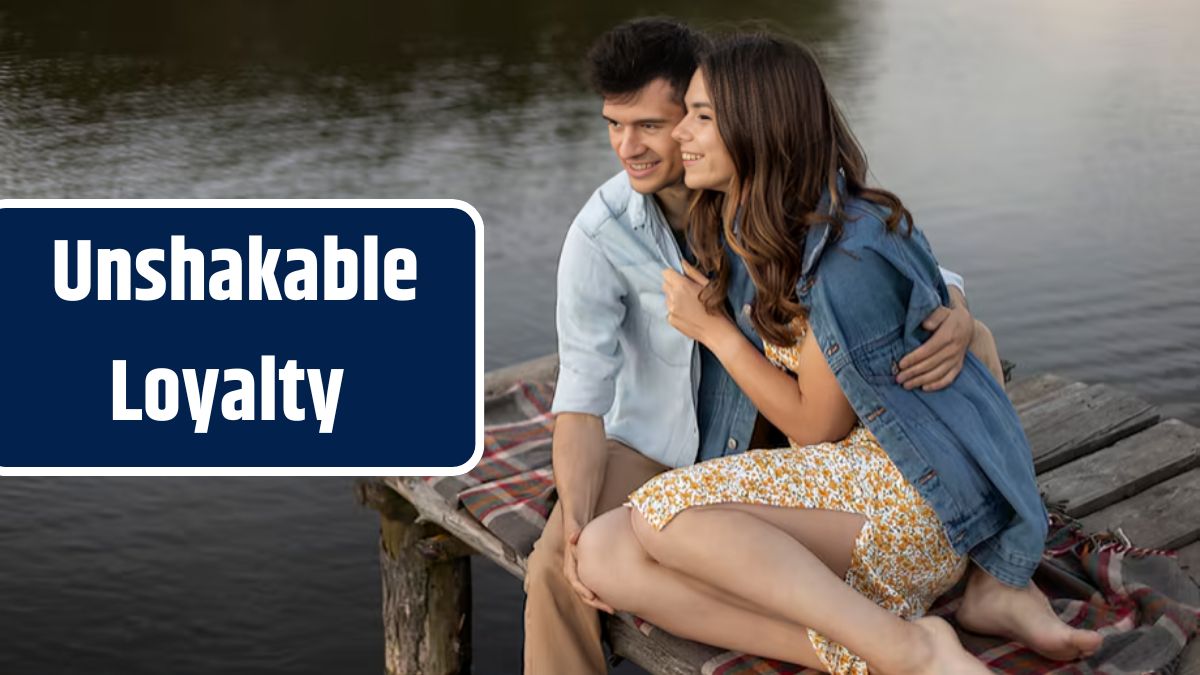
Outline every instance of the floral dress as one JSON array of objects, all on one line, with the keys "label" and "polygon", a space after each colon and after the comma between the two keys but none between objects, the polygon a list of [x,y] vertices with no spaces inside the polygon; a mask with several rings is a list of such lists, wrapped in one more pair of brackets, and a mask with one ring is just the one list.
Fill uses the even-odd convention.
[{"label": "floral dress", "polygon": [[[754,450],[663,473],[633,492],[629,500],[651,526],[661,530],[679,513],[690,507],[727,503],[735,503],[849,512],[863,515],[867,519],[856,541],[845,581],[861,594],[901,617],[912,619],[922,617],[935,599],[955,584],[965,571],[968,559],[954,551],[935,512],[897,469],[873,435],[860,424],[842,441],[805,446],[792,443],[787,448]],[[868,675],[867,663],[846,649],[809,628],[807,636],[830,673]],[[766,356],[778,367],[796,372],[805,328],[799,321],[795,326],[799,338],[793,347],[765,344]]]}]

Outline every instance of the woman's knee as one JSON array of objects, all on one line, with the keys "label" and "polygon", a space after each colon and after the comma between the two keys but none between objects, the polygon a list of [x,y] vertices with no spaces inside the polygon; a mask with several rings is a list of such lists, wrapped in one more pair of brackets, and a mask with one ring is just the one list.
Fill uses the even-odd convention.
[{"label": "woman's knee", "polygon": [[648,562],[631,530],[628,509],[618,508],[595,519],[584,528],[576,547],[577,571],[580,581],[607,603],[621,609],[630,609],[625,601],[628,591],[637,583],[639,567]]},{"label": "woman's knee", "polygon": [[997,345],[994,336],[989,328],[981,321],[975,318],[975,328],[972,341],[969,348],[988,368],[999,382],[1003,383],[1003,371]]},{"label": "woman's knee", "polygon": [[988,326],[978,319],[974,319],[975,327],[972,342],[970,348],[980,356],[984,354],[998,354],[994,336]]}]

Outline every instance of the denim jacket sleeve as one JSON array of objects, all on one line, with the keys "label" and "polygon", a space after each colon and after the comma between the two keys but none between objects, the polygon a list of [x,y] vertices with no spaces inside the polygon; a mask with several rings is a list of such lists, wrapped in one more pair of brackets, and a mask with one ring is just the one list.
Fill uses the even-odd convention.
[{"label": "denim jacket sleeve", "polygon": [[864,255],[868,257],[877,256],[880,264],[887,265],[900,277],[901,286],[910,288],[906,306],[904,335],[910,339],[914,337],[923,342],[930,334],[920,326],[930,314],[941,305],[949,306],[949,295],[946,284],[947,274],[957,277],[961,283],[961,277],[940,267],[923,232],[914,227],[909,237],[899,233],[887,233],[873,239],[865,248]]},{"label": "denim jacket sleeve", "polygon": [[898,234],[883,234],[866,240],[841,242],[824,255],[820,271],[830,283],[825,285],[840,325],[854,328],[856,347],[868,347],[899,333],[907,349],[917,348],[930,334],[921,325],[931,312],[949,300],[936,263],[924,248],[909,241],[897,242],[903,236]]},{"label": "denim jacket sleeve", "polygon": [[[958,532],[970,548],[972,558],[998,579],[1013,586],[1024,586],[1038,563],[1046,532],[1046,515],[1036,485],[1031,453],[1018,417],[999,385],[970,354],[968,367],[950,390],[929,395],[899,390],[888,369],[890,363],[925,340],[930,334],[920,325],[931,311],[947,301],[947,292],[935,258],[918,229],[910,236],[867,227],[826,253],[821,265],[830,306],[853,358],[842,361],[860,371],[889,402],[888,407],[904,419],[905,433],[921,439],[912,450],[927,456],[949,493],[954,493],[960,508],[938,511],[946,524],[970,523]],[[894,459],[907,452],[906,448],[885,448]]]},{"label": "denim jacket sleeve", "polygon": [[557,277],[556,321],[560,370],[552,408],[553,412],[575,412],[604,416],[611,408],[615,395],[615,379],[623,361],[618,335],[625,316],[624,290],[618,274],[600,248],[582,228],[573,226],[568,232],[560,258]]}]

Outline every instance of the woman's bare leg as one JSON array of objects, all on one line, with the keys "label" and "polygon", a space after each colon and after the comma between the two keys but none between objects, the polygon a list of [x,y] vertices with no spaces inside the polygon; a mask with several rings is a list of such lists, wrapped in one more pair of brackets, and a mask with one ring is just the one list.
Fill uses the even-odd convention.
[{"label": "woman's bare leg", "polygon": [[724,648],[781,660],[819,670],[825,670],[807,636],[806,628],[764,613],[750,603],[677,571],[661,566],[645,554],[633,533],[629,509],[617,509],[595,519],[583,530],[578,545],[578,570],[581,581],[605,603],[622,611],[628,611],[677,636]]},{"label": "woman's bare leg", "polygon": [[969,351],[979,358],[995,378],[1002,388],[1005,388],[1003,368],[994,336],[988,327],[981,321],[975,319],[975,328],[972,341],[969,346]]},{"label": "woman's bare leg", "polygon": [[[660,532],[649,525],[635,509],[632,514],[632,530],[647,554],[657,562],[763,608],[767,614],[782,617],[796,626],[809,626],[863,658],[879,673],[989,673],[983,665],[963,649],[952,629],[936,616],[909,622],[885,610],[844,583],[807,546],[765,518],[754,515],[759,508],[771,519],[786,518],[801,530],[815,527],[805,520],[824,519],[830,512],[741,505],[733,509],[719,505],[685,510]],[[841,532],[839,536],[853,541],[861,527],[861,522],[849,532]]]}]

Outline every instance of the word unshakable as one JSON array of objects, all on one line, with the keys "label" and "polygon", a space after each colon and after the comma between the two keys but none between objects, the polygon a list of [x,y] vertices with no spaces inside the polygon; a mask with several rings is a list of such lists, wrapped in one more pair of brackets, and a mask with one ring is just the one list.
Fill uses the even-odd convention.
[{"label": "word unshakable", "polygon": [[[154,247],[133,253],[123,248],[97,248],[95,252],[95,299],[102,301],[157,301],[169,295],[169,300],[268,301],[288,300],[299,301],[343,301],[356,299],[360,289],[359,250],[339,247],[337,235],[324,235],[322,256],[307,248],[264,248],[262,235],[249,235],[245,265],[240,250],[219,247],[208,252],[187,247],[184,235],[171,235],[169,251]],[[364,235],[361,250],[361,287],[363,300],[378,301],[381,276],[384,295],[394,301],[410,301],[416,299],[416,288],[409,283],[417,280],[417,259],[412,250],[397,247],[386,252],[380,269],[377,235]],[[74,286],[70,282],[70,241],[54,241],[54,287],[59,299],[76,302],[88,298],[93,287],[92,241],[85,239],[76,241]],[[278,266],[286,272],[281,286],[275,272]],[[147,284],[134,287],[133,271]]]},{"label": "word unshakable", "polygon": [[[288,360],[283,368],[276,370],[275,355],[262,355],[257,388],[254,373],[242,368],[226,368],[221,376],[219,369],[205,369],[202,374],[195,368],[182,369],[182,383],[191,418],[195,422],[194,433],[207,434],[213,412],[219,380],[229,384],[221,400],[221,416],[228,421],[276,420],[276,382],[281,383],[283,415],[290,421],[301,422],[306,419],[306,407],[299,404],[299,383],[306,378],[314,414],[319,423],[319,434],[332,433],[345,369],[331,369],[327,386],[320,369],[299,369],[295,360]],[[154,421],[170,421],[178,416],[180,405],[180,375],[168,368],[154,368],[145,375],[143,408],[129,408],[127,402],[127,360],[113,360],[112,417],[113,421],[141,421],[144,415]]]}]

